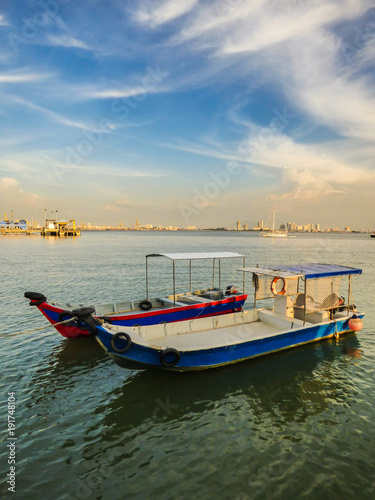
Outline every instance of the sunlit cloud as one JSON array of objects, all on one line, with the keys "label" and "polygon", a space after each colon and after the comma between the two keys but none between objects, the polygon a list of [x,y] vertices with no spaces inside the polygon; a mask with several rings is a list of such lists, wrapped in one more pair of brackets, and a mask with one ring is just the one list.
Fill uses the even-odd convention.
[{"label": "sunlit cloud", "polygon": [[302,201],[321,200],[325,196],[339,194],[345,195],[346,191],[335,187],[328,182],[324,178],[314,175],[309,169],[285,168],[283,172],[282,187],[285,191],[281,194],[270,194],[269,199],[276,201],[294,200],[304,202]]},{"label": "sunlit cloud", "polygon": [[0,193],[2,198],[3,203],[13,201],[18,199],[22,202],[26,202],[31,205],[33,205],[43,200],[44,198],[38,194],[25,192],[20,186],[18,180],[14,178],[8,177],[3,177],[0,181]]}]

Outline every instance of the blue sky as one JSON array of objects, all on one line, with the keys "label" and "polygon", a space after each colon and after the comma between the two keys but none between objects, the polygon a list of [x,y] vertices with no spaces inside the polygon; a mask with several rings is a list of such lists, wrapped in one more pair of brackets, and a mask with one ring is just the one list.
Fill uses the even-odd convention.
[{"label": "blue sky", "polygon": [[16,0],[0,4],[0,210],[21,218],[44,220],[43,209],[58,210],[59,216],[93,223],[134,225],[136,217],[141,224],[211,227],[233,227],[238,219],[251,225],[269,216],[275,204],[279,222],[316,223],[331,227],[349,225],[358,229],[374,229],[375,87],[374,83],[375,11],[368,1],[238,0],[157,0],[131,1]]}]

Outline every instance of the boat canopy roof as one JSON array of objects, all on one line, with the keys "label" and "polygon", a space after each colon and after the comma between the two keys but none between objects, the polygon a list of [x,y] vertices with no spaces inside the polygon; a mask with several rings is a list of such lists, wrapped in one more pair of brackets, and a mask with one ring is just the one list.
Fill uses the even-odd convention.
[{"label": "boat canopy roof", "polygon": [[184,260],[205,259],[216,259],[227,258],[240,257],[244,257],[244,255],[238,253],[232,252],[196,252],[192,253],[170,253],[150,254],[145,257],[164,257],[168,258],[172,260]]},{"label": "boat canopy roof", "polygon": [[262,275],[266,275],[284,278],[292,278],[303,277],[306,279],[314,279],[328,277],[345,275],[362,274],[362,270],[357,268],[347,267],[339,265],[325,264],[318,264],[310,263],[312,264],[290,265],[286,265],[267,267],[249,267],[240,269],[240,271],[253,273]]}]

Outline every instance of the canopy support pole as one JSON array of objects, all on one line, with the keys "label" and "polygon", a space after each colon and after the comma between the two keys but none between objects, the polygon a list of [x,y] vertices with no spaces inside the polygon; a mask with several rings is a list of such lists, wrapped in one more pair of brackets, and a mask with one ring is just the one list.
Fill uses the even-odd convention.
[{"label": "canopy support pole", "polygon": [[304,314],[304,321],[303,325],[305,326],[306,322],[306,305],[307,287],[307,280],[302,278],[302,279],[304,282]]},{"label": "canopy support pole", "polygon": [[219,275],[219,296],[220,298],[221,284],[221,259],[218,259],[218,263]]},{"label": "canopy support pole", "polygon": [[348,316],[350,313],[350,306],[351,290],[351,275],[349,275],[348,292]]},{"label": "canopy support pole", "polygon": [[192,284],[192,261],[190,258],[189,276],[189,284],[190,282],[189,289],[189,293],[191,296]]},{"label": "canopy support pole", "polygon": [[148,281],[148,256],[146,256],[146,296],[147,300],[149,298]]},{"label": "canopy support pole", "polygon": [[173,259],[173,291],[174,305],[175,307],[176,297],[175,280],[175,262]]},{"label": "canopy support pole", "polygon": [[[243,294],[245,294],[245,274],[247,273],[243,272]],[[245,256],[243,256],[243,268],[245,268]]]}]

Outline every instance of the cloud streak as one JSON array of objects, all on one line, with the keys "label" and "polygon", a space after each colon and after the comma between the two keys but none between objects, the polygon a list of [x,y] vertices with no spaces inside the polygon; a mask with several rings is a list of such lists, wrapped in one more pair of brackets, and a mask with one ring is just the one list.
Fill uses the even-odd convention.
[{"label": "cloud streak", "polygon": [[199,0],[181,0],[177,2],[174,0],[165,0],[161,2],[150,1],[142,3],[142,5],[134,14],[134,19],[138,22],[153,28],[170,22],[190,12],[197,4]]}]

